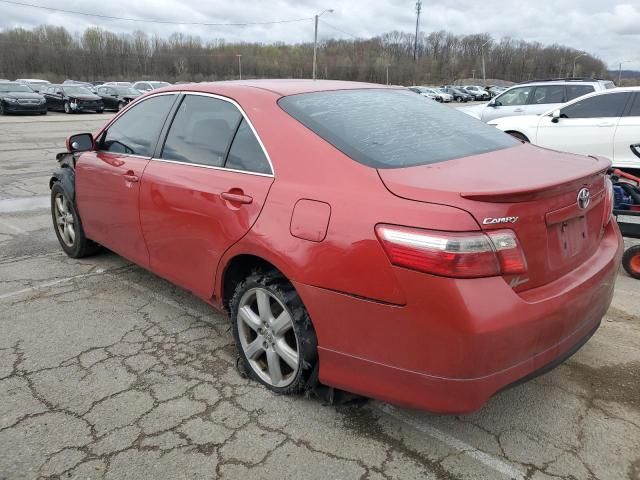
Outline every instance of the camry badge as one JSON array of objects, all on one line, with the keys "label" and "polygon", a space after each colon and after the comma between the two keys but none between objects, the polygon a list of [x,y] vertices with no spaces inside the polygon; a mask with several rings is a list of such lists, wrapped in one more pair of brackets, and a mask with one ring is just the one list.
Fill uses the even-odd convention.
[{"label": "camry badge", "polygon": [[509,217],[502,217],[496,218],[488,217],[483,219],[483,225],[487,225],[503,223],[515,223],[517,222],[519,217],[515,216],[515,217],[511,216]]},{"label": "camry badge", "polygon": [[577,201],[578,205],[581,209],[586,209],[588,206],[590,202],[590,191],[586,188],[582,188],[578,193],[577,197]]}]

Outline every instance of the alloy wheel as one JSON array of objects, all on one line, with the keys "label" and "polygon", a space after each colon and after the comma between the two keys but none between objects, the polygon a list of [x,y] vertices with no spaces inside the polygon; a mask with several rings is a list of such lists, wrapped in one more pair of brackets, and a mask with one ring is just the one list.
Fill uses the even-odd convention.
[{"label": "alloy wheel", "polygon": [[268,384],[275,387],[286,387],[294,381],[300,365],[300,358],[298,340],[293,327],[293,320],[289,311],[283,303],[267,289],[258,287],[249,290],[242,296],[239,302],[236,319],[241,346],[248,362],[255,374]]},{"label": "alloy wheel", "polygon": [[64,105],[64,109],[65,113],[69,113],[71,112],[69,103],[67,102],[65,102]]},{"label": "alloy wheel", "polygon": [[55,205],[54,212],[56,224],[60,237],[66,245],[71,248],[74,246],[76,234],[75,221],[68,202],[66,198],[62,193],[58,193],[55,197]]}]

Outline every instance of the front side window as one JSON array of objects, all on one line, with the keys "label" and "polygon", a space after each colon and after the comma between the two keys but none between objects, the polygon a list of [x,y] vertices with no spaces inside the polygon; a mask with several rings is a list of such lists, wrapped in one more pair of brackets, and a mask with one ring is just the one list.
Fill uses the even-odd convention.
[{"label": "front side window", "polygon": [[174,118],[170,128],[160,158],[210,166],[223,167],[228,150],[234,135],[242,118],[240,111],[230,102],[210,97],[195,95],[187,95],[182,102]]},{"label": "front side window", "polygon": [[549,85],[545,86],[540,86],[536,87],[532,97],[532,101],[529,103],[536,104],[547,104],[564,103],[564,93],[565,89],[564,85]]},{"label": "front side window", "polygon": [[579,100],[575,103],[566,107],[561,110],[561,118],[592,118],[615,117],[621,116],[624,108],[629,97],[629,93],[622,92],[622,93],[603,94],[587,98],[583,100]]},{"label": "front side window", "polygon": [[160,95],[138,103],[116,120],[108,129],[99,142],[99,149],[104,151],[148,157],[152,156],[161,129],[175,99],[175,95]]},{"label": "front side window", "polygon": [[567,102],[587,94],[592,93],[595,91],[593,86],[589,85],[566,85]]},{"label": "front side window", "polygon": [[357,89],[316,92],[283,97],[278,102],[281,108],[316,134],[357,162],[375,168],[396,168],[431,164],[457,158],[490,152],[518,145],[517,141],[508,135],[457,110],[416,95],[406,90],[390,89]]},{"label": "front side window", "polygon": [[272,173],[269,163],[259,142],[248,123],[244,118],[241,122],[231,146],[225,166],[231,169],[267,174]]},{"label": "front side window", "polygon": [[534,87],[530,86],[525,87],[521,87],[513,88],[506,92],[496,98],[495,103],[498,106],[515,106],[524,105],[528,102],[528,98]]}]

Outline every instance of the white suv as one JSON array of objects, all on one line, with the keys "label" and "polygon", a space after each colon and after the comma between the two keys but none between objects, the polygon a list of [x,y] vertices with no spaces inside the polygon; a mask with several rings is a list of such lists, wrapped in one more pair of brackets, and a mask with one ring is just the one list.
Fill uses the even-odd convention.
[{"label": "white suv", "polygon": [[515,85],[485,104],[459,108],[460,111],[486,122],[500,117],[523,115],[538,115],[574,99],[590,93],[606,90],[615,87],[613,82],[604,80],[586,79],[553,79],[555,80],[534,81]]}]

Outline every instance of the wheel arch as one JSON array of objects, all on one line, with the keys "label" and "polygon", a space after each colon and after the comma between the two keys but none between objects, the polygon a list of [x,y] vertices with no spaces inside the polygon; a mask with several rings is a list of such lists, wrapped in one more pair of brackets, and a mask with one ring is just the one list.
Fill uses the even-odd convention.
[{"label": "wheel arch", "polygon": [[236,286],[254,271],[259,270],[275,270],[288,281],[292,283],[285,271],[279,264],[263,256],[247,252],[234,254],[224,261],[224,265],[218,279],[215,295],[224,309],[228,311],[229,303],[234,293]]},{"label": "wheel arch", "polygon": [[504,132],[510,135],[511,135],[520,140],[522,140],[528,143],[532,143],[529,137],[524,133],[518,130],[512,129],[507,129],[509,130],[504,130]]},{"label": "wheel arch", "polygon": [[75,202],[75,172],[73,168],[67,165],[63,164],[62,166],[55,170],[50,178],[49,183],[49,188],[51,189],[54,183],[59,182],[62,186],[71,199]]}]

